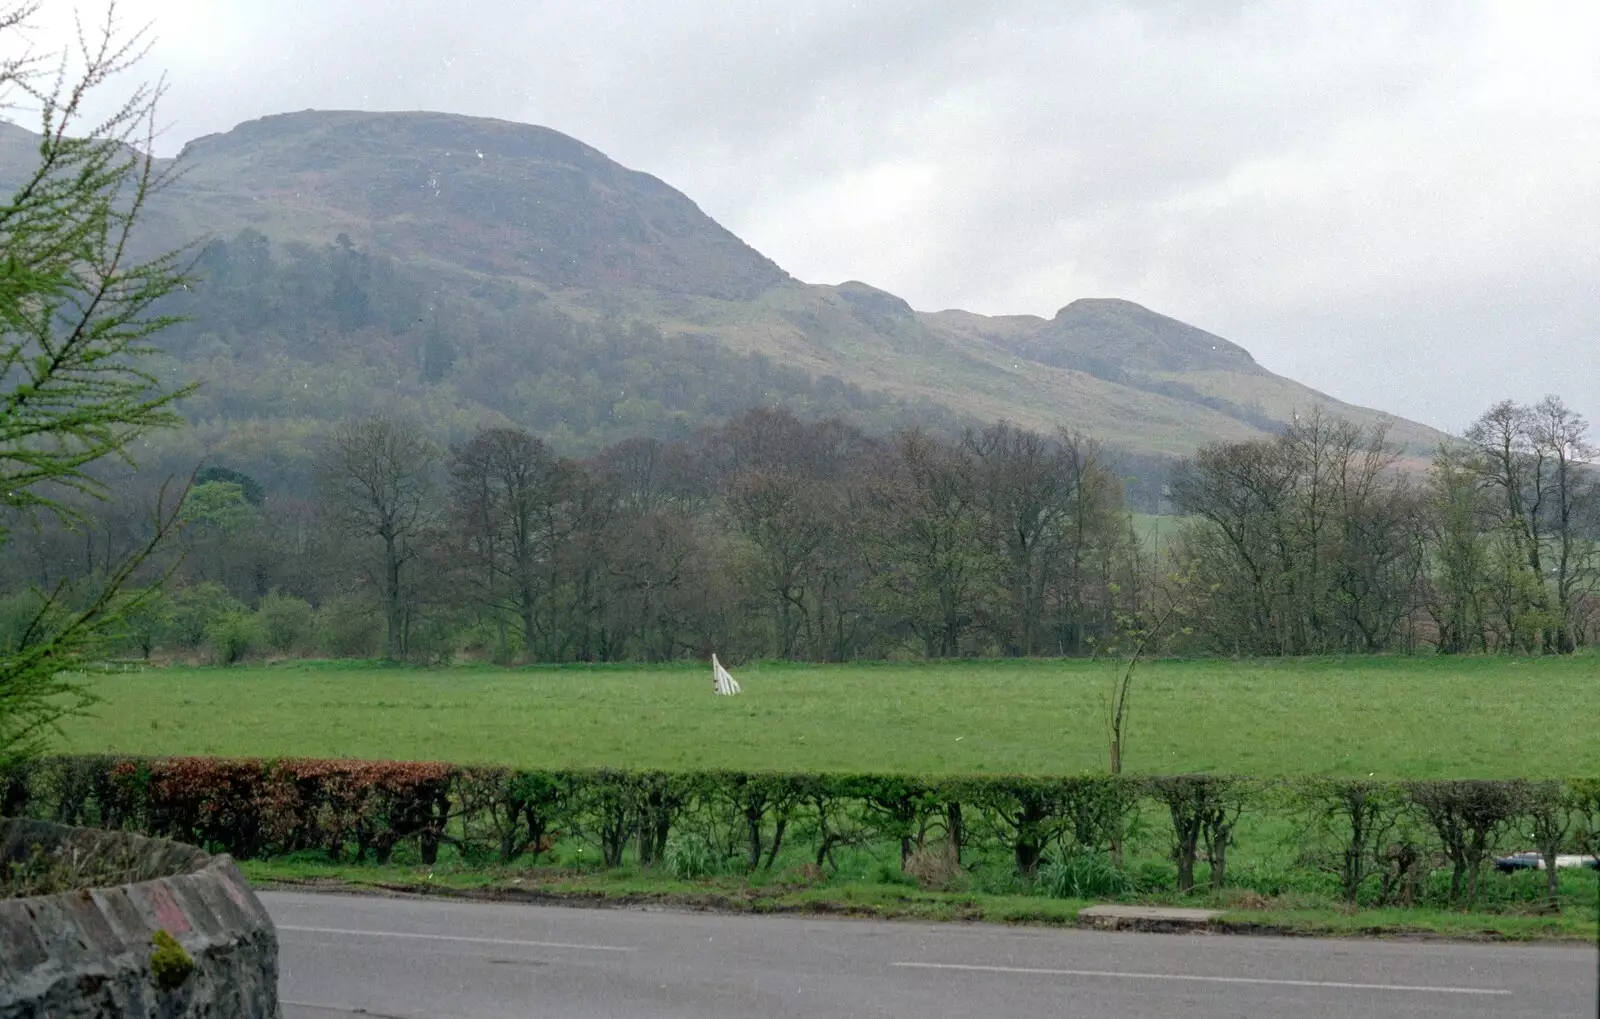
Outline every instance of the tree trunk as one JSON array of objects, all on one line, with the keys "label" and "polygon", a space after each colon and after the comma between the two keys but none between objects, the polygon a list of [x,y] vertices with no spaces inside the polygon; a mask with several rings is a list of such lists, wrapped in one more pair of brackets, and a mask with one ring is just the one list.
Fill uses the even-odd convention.
[{"label": "tree trunk", "polygon": [[536,635],[534,606],[531,599],[525,599],[520,606],[521,624],[523,643],[523,649],[522,656],[525,661],[532,661],[536,658],[535,651]]},{"label": "tree trunk", "polygon": [[1226,877],[1226,865],[1227,837],[1224,833],[1210,848],[1208,854],[1210,858],[1211,874],[1211,886],[1214,891],[1220,891],[1225,887]]},{"label": "tree trunk", "polygon": [[947,834],[951,856],[958,866],[961,862],[961,855],[964,838],[964,829],[962,811],[962,805],[958,802],[949,802],[946,808],[946,820]]},{"label": "tree trunk", "polygon": [[1025,876],[1030,876],[1037,873],[1039,862],[1042,855],[1042,846],[1030,839],[1018,841],[1015,847],[1015,860],[1019,873]]},{"label": "tree trunk", "polygon": [[1188,894],[1192,893],[1194,886],[1195,855],[1191,852],[1183,852],[1178,855],[1177,861],[1177,891],[1181,894]]},{"label": "tree trunk", "polygon": [[385,657],[390,660],[399,660],[401,656],[402,632],[400,581],[401,567],[395,536],[385,534],[385,579],[386,625]]},{"label": "tree trunk", "polygon": [[777,856],[780,851],[786,830],[787,818],[780,816],[775,826],[774,838],[767,854],[765,869],[770,871],[774,864]]},{"label": "tree trunk", "polygon": [[1552,844],[1546,846],[1542,854],[1545,866],[1549,907],[1552,912],[1560,912],[1559,895],[1559,876],[1557,868],[1558,845]]}]

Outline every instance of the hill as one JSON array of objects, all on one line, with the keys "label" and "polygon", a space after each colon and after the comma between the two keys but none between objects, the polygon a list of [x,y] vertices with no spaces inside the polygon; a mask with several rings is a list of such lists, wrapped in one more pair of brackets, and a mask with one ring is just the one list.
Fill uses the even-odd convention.
[{"label": "hill", "polygon": [[[264,118],[191,142],[177,160],[184,173],[153,206],[144,240],[153,246],[211,237],[200,266],[206,281],[178,305],[192,319],[167,340],[174,375],[205,378],[205,390],[187,406],[203,452],[278,444],[327,420],[380,407],[410,409],[452,436],[501,418],[537,429],[576,451],[632,433],[672,434],[752,404],[785,404],[805,413],[836,413],[878,428],[915,420],[938,427],[1001,417],[1032,428],[1075,427],[1133,454],[1171,456],[1208,441],[1256,436],[1315,406],[1366,422],[1380,417],[1268,372],[1233,343],[1122,300],[1074,300],[1052,318],[916,311],[900,298],[857,281],[831,287],[800,282],[704,214],[688,197],[650,175],[622,167],[591,147],[547,128],[442,114],[307,111]],[[25,131],[0,127],[0,176],[11,176],[31,152]],[[1440,437],[1424,426],[1398,420],[1392,436],[1420,451]]]}]

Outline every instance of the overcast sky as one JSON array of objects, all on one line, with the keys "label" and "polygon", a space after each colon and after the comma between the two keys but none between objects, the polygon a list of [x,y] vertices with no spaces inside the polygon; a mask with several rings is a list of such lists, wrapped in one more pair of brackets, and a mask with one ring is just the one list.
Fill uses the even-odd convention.
[{"label": "overcast sky", "polygon": [[[1600,4],[1594,0],[1225,2],[921,2],[581,3],[520,0],[123,0],[127,19],[154,22],[159,39],[149,65],[169,74],[166,148],[265,114],[304,109],[440,110],[546,124],[682,189],[708,213],[794,274],[813,283],[860,279],[905,297],[917,308],[1048,315],[1079,296],[1122,296],[1218,333],[1250,349],[1265,366],[1343,398],[1457,430],[1495,399],[1556,393],[1600,420]],[[47,17],[62,18],[68,0],[49,0]]]}]

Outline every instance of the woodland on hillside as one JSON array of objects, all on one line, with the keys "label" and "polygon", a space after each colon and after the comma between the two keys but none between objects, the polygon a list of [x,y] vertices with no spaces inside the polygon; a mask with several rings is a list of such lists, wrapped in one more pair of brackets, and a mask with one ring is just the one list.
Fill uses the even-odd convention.
[{"label": "woodland on hillside", "polygon": [[[276,496],[304,497],[314,482],[311,449],[335,422],[381,412],[407,418],[444,446],[462,442],[483,426],[525,428],[562,455],[587,456],[612,443],[641,436],[676,442],[752,407],[782,408],[808,420],[839,417],[877,436],[916,426],[949,440],[973,424],[933,401],[917,404],[757,354],[737,354],[713,339],[663,332],[647,322],[612,314],[583,320],[556,308],[540,294],[503,280],[434,277],[349,243],[275,245],[259,232],[249,230],[204,246],[194,266],[198,283],[166,300],[161,309],[178,320],[161,334],[161,374],[174,380],[203,380],[180,404],[189,427],[145,435],[133,453],[148,477],[184,476],[202,461],[245,471]],[[1170,459],[1101,444],[1101,459],[1120,475],[1131,507],[1159,513]]]},{"label": "woodland on hillside", "polygon": [[304,427],[398,408],[444,439],[464,438],[487,419],[532,430],[563,452],[586,452],[631,435],[678,437],[751,406],[782,405],[809,416],[847,416],[879,429],[916,422],[949,430],[953,422],[942,408],[913,408],[830,376],[817,377],[757,355],[741,356],[710,340],[663,333],[647,323],[602,314],[592,321],[576,319],[551,306],[542,294],[499,279],[442,278],[356,247],[344,234],[327,246],[292,242],[278,246],[256,230],[245,230],[229,240],[213,240],[201,252],[194,270],[203,282],[169,302],[165,310],[182,319],[161,337],[172,370],[205,380],[203,388],[183,404],[187,417],[203,430],[211,422],[261,422],[294,444]]}]

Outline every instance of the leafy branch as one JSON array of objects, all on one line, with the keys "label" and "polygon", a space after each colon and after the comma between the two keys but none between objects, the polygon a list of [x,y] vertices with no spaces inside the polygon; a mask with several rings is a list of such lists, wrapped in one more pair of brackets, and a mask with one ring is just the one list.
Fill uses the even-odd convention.
[{"label": "leafy branch", "polygon": [[[62,497],[74,491],[105,499],[106,485],[90,469],[108,457],[130,462],[129,445],[148,431],[180,424],[174,404],[194,387],[168,388],[148,362],[157,352],[149,340],[176,320],[158,309],[159,301],[191,282],[183,249],[142,259],[135,254],[134,232],[152,197],[173,178],[152,156],[162,82],[140,85],[109,115],[97,121],[86,119],[91,100],[115,77],[137,65],[149,50],[146,30],[123,31],[112,3],[98,27],[87,31],[80,21],[75,46],[56,55],[36,53],[25,42],[38,3],[26,2],[0,7],[0,51],[16,54],[0,61],[0,107],[33,105],[41,122],[37,164],[7,199],[0,200],[0,506],[24,517],[44,512],[75,524],[78,516]],[[46,594],[15,648],[0,655],[0,773],[42,750],[63,719],[84,712],[94,700],[74,675],[126,618],[142,608],[157,588],[123,593],[179,525],[184,492],[171,500],[164,485],[147,542],[105,574],[87,598],[63,585]]]}]

